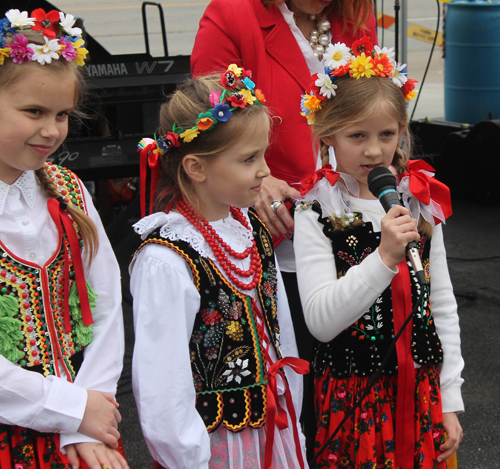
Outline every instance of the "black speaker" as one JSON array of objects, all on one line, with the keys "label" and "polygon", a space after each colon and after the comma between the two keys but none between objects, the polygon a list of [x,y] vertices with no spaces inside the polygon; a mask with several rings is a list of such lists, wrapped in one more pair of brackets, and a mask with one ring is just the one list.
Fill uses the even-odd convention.
[{"label": "black speaker", "polygon": [[449,186],[453,198],[467,198],[488,204],[500,204],[500,185],[497,178],[500,173],[500,119],[483,120],[472,126],[465,124],[459,124],[439,122],[417,122],[410,125],[415,136],[416,144],[416,156],[425,159],[436,169],[436,178]]}]

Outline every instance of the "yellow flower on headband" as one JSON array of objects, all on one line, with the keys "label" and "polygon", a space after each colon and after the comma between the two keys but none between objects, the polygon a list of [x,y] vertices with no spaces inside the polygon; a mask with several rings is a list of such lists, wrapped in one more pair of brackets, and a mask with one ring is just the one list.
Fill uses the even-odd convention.
[{"label": "yellow flower on headband", "polygon": [[240,68],[236,65],[234,64],[230,64],[232,65],[229,65],[227,70],[230,71],[232,71],[237,77],[241,77],[240,76],[242,72],[242,68]]},{"label": "yellow flower on headband", "polygon": [[359,56],[351,57],[350,72],[350,76],[357,79],[364,77],[369,78],[375,75],[375,71],[373,69],[373,61],[371,57],[367,57],[363,51]]},{"label": "yellow flower on headband", "polygon": [[77,54],[76,58],[75,59],[76,64],[80,66],[84,66],[84,62],[87,55],[89,51],[85,48],[83,46],[84,42],[83,39],[78,39],[78,40],[74,42],[74,47]]},{"label": "yellow flower on headband", "polygon": [[181,134],[180,135],[181,138],[183,138],[183,142],[187,142],[188,143],[192,141],[193,139],[197,137],[200,132],[198,129],[187,129],[186,131]]},{"label": "yellow flower on headband", "polygon": [[10,51],[13,50],[9,47],[3,47],[5,48],[0,48],[0,65],[3,65],[4,63],[5,58],[10,56]]},{"label": "yellow flower on headband", "polygon": [[243,100],[249,104],[253,104],[257,99],[251,92],[251,91],[247,89],[243,89],[241,90],[240,90],[239,94],[243,96]]}]

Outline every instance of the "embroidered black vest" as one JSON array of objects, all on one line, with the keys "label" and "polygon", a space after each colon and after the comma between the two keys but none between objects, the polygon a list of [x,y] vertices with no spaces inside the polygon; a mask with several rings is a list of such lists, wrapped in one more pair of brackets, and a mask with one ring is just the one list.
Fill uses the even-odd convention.
[{"label": "embroidered black vest", "polygon": [[[392,315],[392,299],[391,286],[389,286],[359,319],[328,343],[318,343],[313,366],[315,372],[322,375],[328,367],[330,373],[336,377],[345,377],[353,373],[364,376],[374,373],[381,364],[394,337],[394,327]],[[372,224],[368,222],[358,226],[335,230],[328,219],[318,215],[318,221],[324,226],[323,232],[331,241],[335,260],[338,278],[343,277],[349,268],[359,264],[379,246],[381,233],[373,231]],[[436,331],[429,298],[430,284],[425,287],[417,313],[413,318],[412,343],[412,353],[414,361],[418,364],[436,364],[442,362],[443,355],[440,341]],[[429,257],[431,240],[422,235],[418,245],[427,281],[430,281]],[[397,370],[397,357],[395,347],[384,370],[385,374],[394,374]],[[408,263],[412,282],[411,289],[413,298],[419,298],[420,286],[410,263]],[[317,207],[313,206],[314,210],[321,213]],[[362,214],[357,214],[360,219]]]},{"label": "embroidered black vest", "polygon": [[[210,259],[199,255],[187,242],[162,239],[157,231],[152,233],[139,249],[150,243],[157,243],[171,248],[185,259],[192,271],[194,283],[200,294],[200,310],[196,316],[189,345],[190,350],[193,381],[197,396],[196,407],[209,432],[214,432],[221,424],[235,433],[247,427],[262,427],[266,419],[266,391],[267,377],[265,356],[252,298],[239,292],[229,283]],[[257,289],[264,319],[270,338],[280,360],[280,333],[277,317],[277,273],[272,242],[266,227],[253,213],[248,212],[262,265],[262,273]]]},{"label": "embroidered black vest", "polygon": [[[45,376],[57,374],[55,368],[57,358],[72,381],[83,359],[82,349],[74,326],[72,332],[66,333],[62,323],[63,306],[69,299],[65,297],[63,286],[64,260],[64,243],[69,247],[68,241],[63,239],[58,250],[45,265],[41,266],[17,257],[0,241],[0,321],[0,332],[3,337],[0,347],[0,353],[17,365],[41,373]],[[72,171],[46,162],[45,169],[66,201],[86,213],[85,203],[79,181]],[[14,310],[6,305],[15,305],[7,295],[16,300],[18,307]],[[74,277],[74,270],[70,264],[70,277]],[[70,279],[70,287],[75,282]]]}]

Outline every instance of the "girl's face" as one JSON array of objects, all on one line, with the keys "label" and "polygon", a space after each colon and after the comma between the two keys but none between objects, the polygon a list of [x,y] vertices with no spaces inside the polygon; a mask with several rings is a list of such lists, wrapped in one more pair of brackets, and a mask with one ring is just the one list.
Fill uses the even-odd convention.
[{"label": "girl's face", "polygon": [[324,143],[334,147],[337,163],[337,171],[345,173],[355,178],[358,182],[360,190],[360,198],[369,199],[376,199],[368,189],[367,180],[369,172],[374,168],[380,166],[387,167],[391,165],[398,143],[399,135],[403,129],[396,120],[384,112],[382,108],[380,113],[350,126],[330,137],[322,139]]},{"label": "girl's face", "polygon": [[263,179],[269,175],[270,171],[265,160],[265,152],[268,146],[269,122],[268,116],[262,113],[249,119],[240,138],[234,146],[209,160],[202,160],[203,174],[203,181],[194,185],[200,204],[200,213],[210,221],[227,217],[229,213],[229,206],[244,208],[249,207],[255,204],[259,195]]},{"label": "girl's face", "polygon": [[316,15],[320,13],[328,6],[329,6],[332,0],[289,0],[289,8],[296,14],[305,14],[310,15],[314,14]]},{"label": "girl's face", "polygon": [[57,149],[67,136],[68,130],[68,114],[73,110],[75,103],[77,81],[73,70],[68,67],[60,71],[56,72],[38,64],[25,63],[17,66],[25,68],[13,84],[0,90],[0,180],[8,184],[13,184],[24,171],[40,169],[49,155]]}]

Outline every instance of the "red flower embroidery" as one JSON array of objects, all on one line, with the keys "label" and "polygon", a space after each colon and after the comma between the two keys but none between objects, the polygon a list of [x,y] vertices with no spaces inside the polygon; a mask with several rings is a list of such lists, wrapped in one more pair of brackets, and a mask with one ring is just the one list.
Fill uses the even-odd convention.
[{"label": "red flower embroidery", "polygon": [[37,8],[32,12],[31,17],[35,18],[35,25],[31,28],[36,31],[42,31],[45,36],[51,39],[54,39],[59,29],[59,11],[53,10],[47,13],[41,8]]}]

